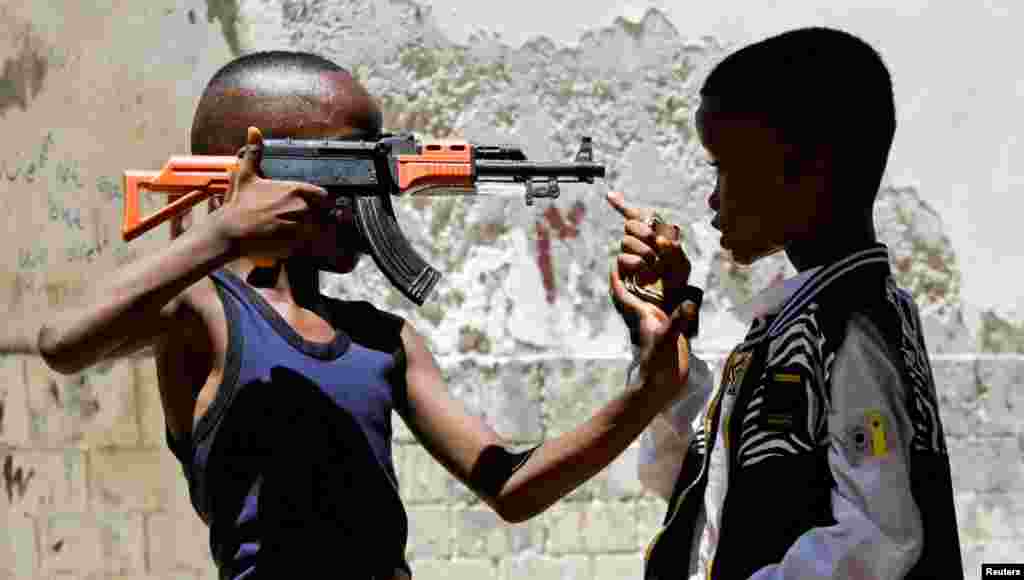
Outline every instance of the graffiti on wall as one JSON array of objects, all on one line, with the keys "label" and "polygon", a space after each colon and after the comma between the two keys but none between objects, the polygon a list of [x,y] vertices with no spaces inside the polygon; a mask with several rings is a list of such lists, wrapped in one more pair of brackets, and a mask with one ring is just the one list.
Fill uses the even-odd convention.
[{"label": "graffiti on wall", "polygon": [[8,454],[3,460],[2,475],[5,491],[9,502],[13,502],[16,493],[19,499],[23,498],[27,490],[29,483],[35,475],[35,469],[30,469],[26,472],[23,468],[14,466],[14,457]]}]

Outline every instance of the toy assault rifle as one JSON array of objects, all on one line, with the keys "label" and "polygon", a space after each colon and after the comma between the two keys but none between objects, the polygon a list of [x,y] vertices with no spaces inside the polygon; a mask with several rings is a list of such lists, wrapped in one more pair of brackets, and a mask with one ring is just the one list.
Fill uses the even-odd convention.
[{"label": "toy assault rifle", "polygon": [[[390,282],[415,303],[421,306],[440,278],[440,273],[418,255],[403,234],[396,219],[390,195],[452,194],[453,190],[462,195],[487,194],[487,185],[514,186],[511,191],[525,192],[526,205],[532,205],[534,198],[558,198],[560,182],[593,183],[593,179],[605,177],[605,166],[594,163],[591,139],[585,136],[574,162],[529,162],[521,150],[515,147],[478,145],[462,142],[420,144],[412,135],[386,135],[378,141],[264,139],[261,172],[268,179],[298,181],[317,185],[335,194],[338,207],[351,206],[359,232],[373,260]],[[193,206],[213,196],[223,196],[229,185],[229,172],[238,170],[240,160],[232,156],[173,156],[160,171],[125,171],[124,176],[125,203],[122,236],[128,242],[164,222],[187,213]],[[168,194],[168,204],[149,217],[140,217],[140,188]]]}]

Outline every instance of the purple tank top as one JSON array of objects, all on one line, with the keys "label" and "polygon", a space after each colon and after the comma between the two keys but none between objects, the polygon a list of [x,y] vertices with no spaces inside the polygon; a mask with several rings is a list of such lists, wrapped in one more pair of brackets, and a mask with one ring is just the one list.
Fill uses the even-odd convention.
[{"label": "purple tank top", "polygon": [[210,529],[210,547],[222,579],[267,578],[299,573],[358,579],[391,578],[396,568],[409,569],[404,555],[408,531],[406,513],[400,497],[391,454],[391,412],[404,403],[404,395],[390,378],[401,371],[401,318],[378,310],[367,302],[345,302],[322,296],[311,309],[331,324],[337,336],[330,344],[305,341],[254,289],[224,268],[211,274],[227,316],[229,343],[225,374],[216,397],[188,440],[175,440],[168,430],[168,444],[182,466],[189,485],[191,503]]}]

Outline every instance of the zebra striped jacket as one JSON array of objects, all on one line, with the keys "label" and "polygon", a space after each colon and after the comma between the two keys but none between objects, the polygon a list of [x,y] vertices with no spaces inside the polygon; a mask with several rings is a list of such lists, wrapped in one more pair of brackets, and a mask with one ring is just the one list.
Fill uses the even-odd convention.
[{"label": "zebra striped jacket", "polygon": [[880,244],[789,280],[754,320],[745,338],[728,357],[718,389],[712,389],[711,373],[701,361],[692,359],[689,386],[683,398],[666,407],[641,437],[640,481],[669,501],[662,529],[649,544],[645,560],[645,580],[753,580],[963,578],[950,469],[933,378],[916,305],[909,294],[896,286],[890,271],[888,249]]}]

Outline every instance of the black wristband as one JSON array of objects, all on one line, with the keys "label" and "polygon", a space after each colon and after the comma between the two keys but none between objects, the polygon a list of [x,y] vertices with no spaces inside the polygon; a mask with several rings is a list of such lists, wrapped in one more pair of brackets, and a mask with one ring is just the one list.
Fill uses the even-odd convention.
[{"label": "black wristband", "polygon": [[490,496],[496,496],[513,474],[521,468],[529,458],[541,445],[539,444],[531,448],[521,452],[512,453],[502,446],[490,445],[485,447],[471,473],[469,478],[474,488]]}]

